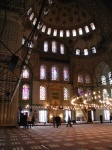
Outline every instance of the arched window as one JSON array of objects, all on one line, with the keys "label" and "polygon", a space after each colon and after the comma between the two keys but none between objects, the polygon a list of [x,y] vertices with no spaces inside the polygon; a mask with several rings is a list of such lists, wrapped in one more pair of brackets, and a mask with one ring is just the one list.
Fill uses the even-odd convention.
[{"label": "arched window", "polygon": [[64,44],[60,44],[60,53],[63,54],[64,54],[64,53],[65,48],[64,50]]},{"label": "arched window", "polygon": [[107,89],[103,89],[103,100],[108,100],[108,95],[109,97]]},{"label": "arched window", "polygon": [[27,12],[27,16],[28,15],[31,13],[32,9],[31,6]]},{"label": "arched window", "polygon": [[109,84],[112,85],[112,76],[110,71],[108,74],[109,80]]},{"label": "arched window", "polygon": [[69,81],[69,71],[68,67],[64,67],[63,71],[64,81]]},{"label": "arched window", "polygon": [[58,71],[57,67],[53,66],[52,69],[52,80],[58,80]]},{"label": "arched window", "polygon": [[34,15],[34,13],[32,13],[29,18],[31,21],[33,19]]},{"label": "arched window", "polygon": [[36,17],[33,21],[33,25],[37,24],[36,23],[37,19]]},{"label": "arched window", "polygon": [[82,28],[79,28],[78,31],[79,31],[79,35],[82,35],[83,33],[83,32]]},{"label": "arched window", "polygon": [[57,52],[57,42],[56,41],[52,41],[52,52],[55,53]]},{"label": "arched window", "polygon": [[43,32],[45,32],[46,28],[45,24],[44,26],[43,24],[42,31]]},{"label": "arched window", "polygon": [[29,69],[27,68],[25,69],[24,69],[22,74],[22,78],[29,78]]},{"label": "arched window", "polygon": [[43,22],[38,22],[37,29],[41,29],[43,24],[41,23]]},{"label": "arched window", "polygon": [[96,29],[94,23],[91,23],[90,25],[92,30],[95,30]]},{"label": "arched window", "polygon": [[48,42],[46,40],[44,43],[44,52],[48,52]]},{"label": "arched window", "polygon": [[68,30],[66,30],[66,37],[69,37],[70,35],[70,31]]},{"label": "arched window", "polygon": [[40,100],[46,100],[46,87],[44,86],[40,86]]},{"label": "arched window", "polygon": [[25,38],[22,38],[22,44],[23,46],[25,42]]},{"label": "arched window", "polygon": [[85,32],[88,33],[89,31],[89,27],[87,26],[85,26]]},{"label": "arched window", "polygon": [[81,88],[78,88],[78,92],[79,96],[82,96],[83,94],[83,88],[79,87]]},{"label": "arched window", "polygon": [[106,85],[106,78],[107,77],[103,76],[101,77],[102,85]]},{"label": "arched window", "polygon": [[112,99],[112,89],[110,89],[110,95]]},{"label": "arched window", "polygon": [[34,46],[34,43],[31,41],[28,42],[28,47],[31,48],[35,47]]},{"label": "arched window", "polygon": [[78,76],[78,81],[79,83],[83,83],[83,76],[84,75],[80,74]]},{"label": "arched window", "polygon": [[85,74],[85,81],[86,83],[90,83],[91,79],[90,81],[90,75],[89,74]]},{"label": "arched window", "polygon": [[57,36],[57,29],[55,29],[53,33],[54,36]]},{"label": "arched window", "polygon": [[76,36],[76,30],[74,28],[72,31],[72,35],[75,36]]},{"label": "arched window", "polygon": [[69,100],[69,92],[68,88],[64,87],[63,91],[64,89],[64,100]]},{"label": "arched window", "polygon": [[88,49],[85,48],[84,51],[84,55],[88,55]]},{"label": "arched window", "polygon": [[92,47],[91,50],[93,54],[96,53],[96,48],[94,47]]},{"label": "arched window", "polygon": [[47,34],[50,35],[51,33],[51,28],[48,28]]},{"label": "arched window", "polygon": [[76,55],[80,55],[80,49],[76,49]]},{"label": "arched window", "polygon": [[89,101],[92,100],[92,92],[89,88],[86,90],[87,98]]},{"label": "arched window", "polygon": [[63,37],[64,32],[62,31],[64,30],[60,30],[60,37]]},{"label": "arched window", "polygon": [[30,88],[28,84],[24,84],[22,87],[22,100],[29,100],[29,96]]},{"label": "arched window", "polygon": [[40,68],[40,79],[46,79],[46,67],[43,65],[41,65]]}]

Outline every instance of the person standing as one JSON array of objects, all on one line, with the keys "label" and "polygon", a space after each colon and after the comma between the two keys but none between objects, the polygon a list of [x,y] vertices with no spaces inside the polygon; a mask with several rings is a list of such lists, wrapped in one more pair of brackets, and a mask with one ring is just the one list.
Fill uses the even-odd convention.
[{"label": "person standing", "polygon": [[23,126],[26,128],[28,128],[27,117],[28,119],[27,114],[27,113],[23,115]]},{"label": "person standing", "polygon": [[32,119],[31,114],[30,116],[29,114],[28,118],[27,122],[28,120],[28,125],[31,129]]},{"label": "person standing", "polygon": [[61,123],[60,117],[58,116],[56,116],[55,118],[57,129]]},{"label": "person standing", "polygon": [[100,123],[103,123],[103,117],[104,116],[100,115]]},{"label": "person standing", "polygon": [[52,119],[53,123],[53,127],[55,127],[56,119],[55,121],[55,117],[54,114]]},{"label": "person standing", "polygon": [[35,122],[35,118],[33,114],[32,119],[32,127],[33,127]]},{"label": "person standing", "polygon": [[68,116],[68,121],[67,128],[68,126],[72,127],[70,116]]}]

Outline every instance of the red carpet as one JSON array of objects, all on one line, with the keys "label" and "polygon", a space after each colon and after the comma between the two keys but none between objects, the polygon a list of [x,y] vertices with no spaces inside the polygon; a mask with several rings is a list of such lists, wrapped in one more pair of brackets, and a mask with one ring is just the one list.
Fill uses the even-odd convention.
[{"label": "red carpet", "polygon": [[71,127],[67,127],[64,125],[58,127],[60,128],[55,128],[52,126],[37,126],[33,127],[30,129],[18,128],[20,127],[14,128],[0,128],[0,150],[112,150],[112,124],[110,123],[105,123],[103,124],[78,124],[74,125]]}]

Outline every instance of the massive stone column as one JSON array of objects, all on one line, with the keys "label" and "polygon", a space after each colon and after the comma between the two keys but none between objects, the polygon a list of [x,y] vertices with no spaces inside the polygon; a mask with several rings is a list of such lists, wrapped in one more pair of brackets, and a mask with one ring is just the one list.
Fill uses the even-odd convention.
[{"label": "massive stone column", "polygon": [[[22,35],[22,31],[23,31],[21,23],[21,19],[18,14],[18,13],[11,11],[7,10],[6,14],[5,15],[5,11],[2,7],[2,9],[0,9],[0,126],[15,126],[17,125],[18,107],[18,91],[16,91],[15,95],[14,93],[17,83],[20,74],[20,70],[19,66],[17,67],[12,71],[8,68],[8,64],[10,61],[13,54],[14,54],[20,58],[21,58],[21,51],[15,54],[15,52],[19,49],[21,45]],[[14,95],[14,98],[12,99],[10,98]]]}]

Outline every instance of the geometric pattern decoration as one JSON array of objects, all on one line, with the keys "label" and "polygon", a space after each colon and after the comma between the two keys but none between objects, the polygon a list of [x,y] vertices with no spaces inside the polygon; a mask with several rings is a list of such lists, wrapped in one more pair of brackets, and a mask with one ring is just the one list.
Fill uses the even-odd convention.
[{"label": "geometric pattern decoration", "polygon": [[30,129],[25,128],[21,127],[13,128],[0,128],[0,150],[48,150],[68,150],[66,149],[75,150],[111,150],[112,148],[112,143],[111,145],[112,137],[112,124],[110,123],[104,123],[102,124],[98,123],[92,124],[76,124],[71,127],[66,127],[66,124],[63,124],[57,128],[53,128],[52,124],[45,126],[47,125],[41,125],[35,126]]}]

